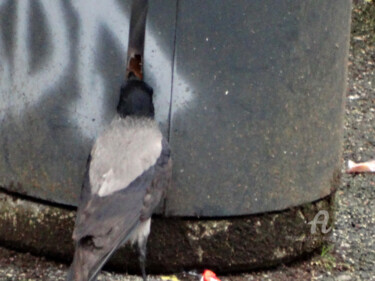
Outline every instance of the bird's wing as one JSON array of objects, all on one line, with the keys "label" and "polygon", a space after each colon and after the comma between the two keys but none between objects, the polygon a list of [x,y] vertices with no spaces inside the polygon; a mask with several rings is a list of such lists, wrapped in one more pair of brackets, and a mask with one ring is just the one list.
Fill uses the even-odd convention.
[{"label": "bird's wing", "polygon": [[147,188],[149,188],[154,177],[155,168],[158,161],[163,158],[166,151],[162,136],[155,122],[142,120],[127,119],[115,119],[111,124],[108,130],[97,139],[87,165],[87,170],[82,191],[73,238],[77,241],[85,236],[102,237],[108,237],[107,232],[113,228],[131,224],[139,218]]},{"label": "bird's wing", "polygon": [[[71,270],[74,280],[81,280],[78,275],[83,275],[82,280],[90,280],[94,278],[106,261],[121,244],[128,240],[146,213],[150,215],[162,196],[163,192],[158,192],[152,187],[156,171],[160,171],[169,151],[163,143],[161,134],[156,125],[142,121],[130,120],[115,120],[107,131],[97,139],[88,162],[77,215],[76,225],[73,234],[73,239],[76,243],[76,250]],[[144,200],[151,197],[153,200]],[[147,191],[150,196],[146,196]]]},{"label": "bird's wing", "polygon": [[142,203],[146,193],[147,188],[150,186],[154,175],[155,168],[153,166],[138,177],[127,187],[106,196],[101,197],[96,194],[90,194],[84,198],[82,206],[78,211],[76,225],[73,236],[76,241],[86,236],[90,236],[97,238],[104,236],[108,237],[108,231],[113,231],[121,226],[123,230],[126,225],[132,225],[133,221],[139,220],[140,213],[142,208]]},{"label": "bird's wing", "polygon": [[[83,275],[87,278],[91,278],[97,274],[106,261],[120,245],[126,241],[139,224],[141,212],[143,205],[139,203],[143,201],[147,189],[151,184],[154,174],[155,168],[151,167],[135,180],[126,188],[107,196],[101,197],[96,194],[89,194],[90,187],[85,185],[90,184],[89,180],[85,180],[82,192],[82,201],[85,202],[78,211],[76,225],[73,234],[73,238],[76,243],[76,250],[71,270],[74,274]],[[80,280],[78,276],[77,280]]]},{"label": "bird's wing", "polygon": [[140,219],[144,221],[151,217],[152,213],[159,204],[161,200],[165,197],[167,190],[170,186],[172,173],[172,164],[171,153],[169,145],[167,141],[163,137],[162,144],[162,149],[161,154],[157,161],[155,165],[155,171],[153,179],[151,185],[147,190],[145,197]]}]

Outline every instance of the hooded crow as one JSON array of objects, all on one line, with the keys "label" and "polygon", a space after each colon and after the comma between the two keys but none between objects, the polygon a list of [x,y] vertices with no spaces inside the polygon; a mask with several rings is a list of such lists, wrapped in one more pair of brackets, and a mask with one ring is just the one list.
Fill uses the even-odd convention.
[{"label": "hooded crow", "polygon": [[91,281],[95,280],[101,269],[116,250],[122,245],[128,241],[139,244],[140,262],[143,277],[146,281],[145,263],[147,239],[150,233],[151,215],[155,209],[163,199],[170,182],[172,165],[169,145],[163,136],[154,118],[153,90],[145,83],[132,75],[121,88],[120,100],[117,107],[117,115],[106,130],[97,138],[87,162],[87,167],[78,207],[76,223],[73,234],[73,239],[75,243],[75,251],[73,261],[68,274],[67,281]]}]

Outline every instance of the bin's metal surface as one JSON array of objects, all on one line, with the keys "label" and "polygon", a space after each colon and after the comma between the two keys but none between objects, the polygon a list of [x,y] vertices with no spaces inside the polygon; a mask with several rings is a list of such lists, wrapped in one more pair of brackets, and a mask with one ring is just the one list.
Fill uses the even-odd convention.
[{"label": "bin's metal surface", "polygon": [[[109,0],[94,2],[86,0],[70,1],[27,1],[0,0],[0,109],[0,185],[8,189],[55,202],[72,205],[76,204],[89,151],[97,134],[102,131],[114,116],[119,96],[119,88],[125,76],[127,46],[129,23],[130,0],[123,1]],[[146,80],[154,87],[155,93],[156,118],[161,122],[162,129],[167,132],[171,84],[176,4],[174,0],[159,0],[149,2],[149,15],[146,33],[147,42],[145,47],[146,65]]]},{"label": "bin's metal surface", "polygon": [[[174,184],[167,196],[166,210],[169,215],[194,216],[223,216],[248,214],[279,210],[316,200],[330,193],[340,169],[340,162],[343,116],[343,101],[346,83],[346,65],[349,39],[350,1],[335,0],[283,1],[158,0],[150,2],[146,39],[145,62],[145,79],[154,87],[157,118],[165,134],[169,136],[174,158]],[[9,190],[60,203],[74,205],[80,190],[86,160],[94,138],[114,116],[119,87],[125,72],[124,66],[127,42],[129,1],[100,0],[93,5],[87,0],[63,1],[24,1],[0,0],[0,185]]]}]

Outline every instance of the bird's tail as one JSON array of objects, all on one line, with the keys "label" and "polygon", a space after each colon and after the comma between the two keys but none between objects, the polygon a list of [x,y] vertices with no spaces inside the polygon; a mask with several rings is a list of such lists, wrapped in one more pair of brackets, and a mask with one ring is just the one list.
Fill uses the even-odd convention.
[{"label": "bird's tail", "polygon": [[92,240],[92,237],[84,237],[77,243],[73,260],[71,266],[67,275],[67,281],[95,281],[100,271],[104,265],[108,260],[121,245],[128,241],[132,234],[134,230],[138,227],[139,223],[136,223],[115,241],[109,252],[104,250],[104,248],[100,248],[96,247]]},{"label": "bird's tail", "polygon": [[76,248],[73,260],[67,275],[67,281],[94,281],[97,279],[91,276],[90,272],[97,262],[98,257],[98,253],[89,246],[82,243],[77,243]]}]

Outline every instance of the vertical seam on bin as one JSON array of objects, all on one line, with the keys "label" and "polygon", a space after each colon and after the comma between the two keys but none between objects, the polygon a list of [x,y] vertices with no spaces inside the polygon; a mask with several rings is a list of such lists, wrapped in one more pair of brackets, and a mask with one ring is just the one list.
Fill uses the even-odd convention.
[{"label": "vertical seam on bin", "polygon": [[[179,8],[178,10],[179,4],[179,0],[177,0],[176,3],[175,26],[173,42],[172,63],[171,79],[170,96],[170,102],[168,116],[168,133],[167,138],[169,143],[170,143],[171,135],[171,131],[172,119],[171,121],[172,116],[173,96],[174,75],[176,61],[175,60],[176,50],[177,32],[178,14]],[[163,200],[163,210],[162,212],[164,216],[166,214],[167,206],[167,199],[168,193]]]},{"label": "vertical seam on bin", "polygon": [[171,74],[172,72],[171,78],[170,97],[170,103],[168,117],[168,135],[167,137],[169,142],[170,142],[171,134],[171,129],[172,119],[171,121],[172,116],[173,96],[174,75],[176,61],[175,60],[176,50],[177,32],[178,14],[179,0],[177,0],[176,3],[175,25],[173,44],[172,63],[172,69]]}]

